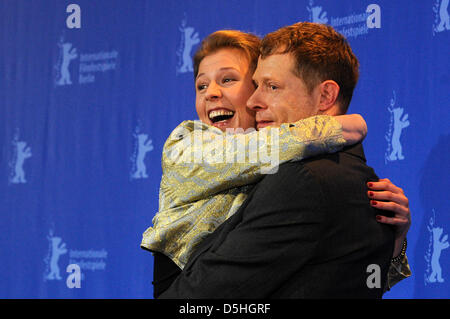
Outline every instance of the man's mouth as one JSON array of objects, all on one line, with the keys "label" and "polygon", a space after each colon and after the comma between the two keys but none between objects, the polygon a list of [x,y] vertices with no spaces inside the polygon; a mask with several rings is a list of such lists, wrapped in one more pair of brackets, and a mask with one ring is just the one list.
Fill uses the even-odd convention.
[{"label": "man's mouth", "polygon": [[260,129],[264,127],[271,126],[275,125],[274,124],[274,122],[269,120],[264,120],[260,121],[257,121],[257,128]]},{"label": "man's mouth", "polygon": [[221,109],[219,110],[214,110],[209,112],[208,116],[210,120],[211,120],[213,124],[229,120],[230,119],[233,117],[235,112],[228,110]]}]

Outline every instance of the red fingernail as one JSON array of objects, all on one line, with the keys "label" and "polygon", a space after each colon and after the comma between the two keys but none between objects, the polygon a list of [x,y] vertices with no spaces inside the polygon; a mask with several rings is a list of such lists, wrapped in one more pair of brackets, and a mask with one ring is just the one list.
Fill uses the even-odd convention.
[{"label": "red fingernail", "polygon": [[369,182],[368,185],[370,187],[374,186],[372,185],[374,184]]},{"label": "red fingernail", "polygon": [[374,196],[374,193],[373,192],[369,192],[369,196],[372,197]]},{"label": "red fingernail", "polygon": [[372,200],[371,203],[372,205],[376,206],[377,204],[377,202]]},{"label": "red fingernail", "polygon": [[376,218],[377,221],[380,221],[381,220],[381,216],[377,215]]}]

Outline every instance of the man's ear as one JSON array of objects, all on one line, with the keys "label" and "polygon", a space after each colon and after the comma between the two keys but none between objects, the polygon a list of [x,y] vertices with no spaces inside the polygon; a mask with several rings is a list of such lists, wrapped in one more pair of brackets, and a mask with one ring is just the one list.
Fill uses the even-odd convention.
[{"label": "man's ear", "polygon": [[340,89],[339,85],[334,81],[332,80],[326,80],[319,85],[320,100],[319,101],[319,109],[320,111],[325,113],[331,111],[332,111],[333,106],[337,106],[337,100]]}]

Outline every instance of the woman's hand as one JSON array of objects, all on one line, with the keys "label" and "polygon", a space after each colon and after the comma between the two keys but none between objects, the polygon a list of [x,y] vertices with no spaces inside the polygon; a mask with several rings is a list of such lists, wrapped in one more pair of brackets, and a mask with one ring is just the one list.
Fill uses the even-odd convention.
[{"label": "woman's hand", "polygon": [[375,216],[378,222],[393,225],[395,226],[395,244],[393,256],[394,257],[399,255],[401,251],[403,242],[411,225],[411,219],[409,207],[409,202],[402,189],[396,186],[388,179],[381,179],[377,182],[370,182],[367,184],[369,189],[368,195],[371,200],[370,202],[371,206],[379,209],[391,211],[394,213],[394,217],[388,217],[380,215]]}]

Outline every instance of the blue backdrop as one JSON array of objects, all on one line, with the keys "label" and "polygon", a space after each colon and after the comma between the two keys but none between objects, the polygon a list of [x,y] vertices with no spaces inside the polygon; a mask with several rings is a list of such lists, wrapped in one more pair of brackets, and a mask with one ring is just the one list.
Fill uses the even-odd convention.
[{"label": "blue backdrop", "polygon": [[[229,28],[253,32],[261,36],[282,26],[301,21],[328,23],[347,36],[361,64],[360,77],[349,112],[362,114],[368,123],[369,133],[364,143],[369,165],[373,166],[380,177],[388,177],[409,196],[413,222],[409,234],[408,254],[413,274],[386,294],[384,298],[450,298],[450,254],[448,235],[450,231],[449,182],[450,30],[448,0],[411,1],[370,0],[296,0],[275,2],[271,0],[185,1],[121,0],[0,0],[0,259],[0,298],[152,298],[152,255],[140,248],[141,235],[150,224],[158,206],[158,193],[161,171],[160,158],[163,144],[173,128],[183,120],[196,118],[191,56],[202,38],[215,30]],[[81,288],[70,288],[70,273],[69,264],[78,264],[82,273]]]}]

